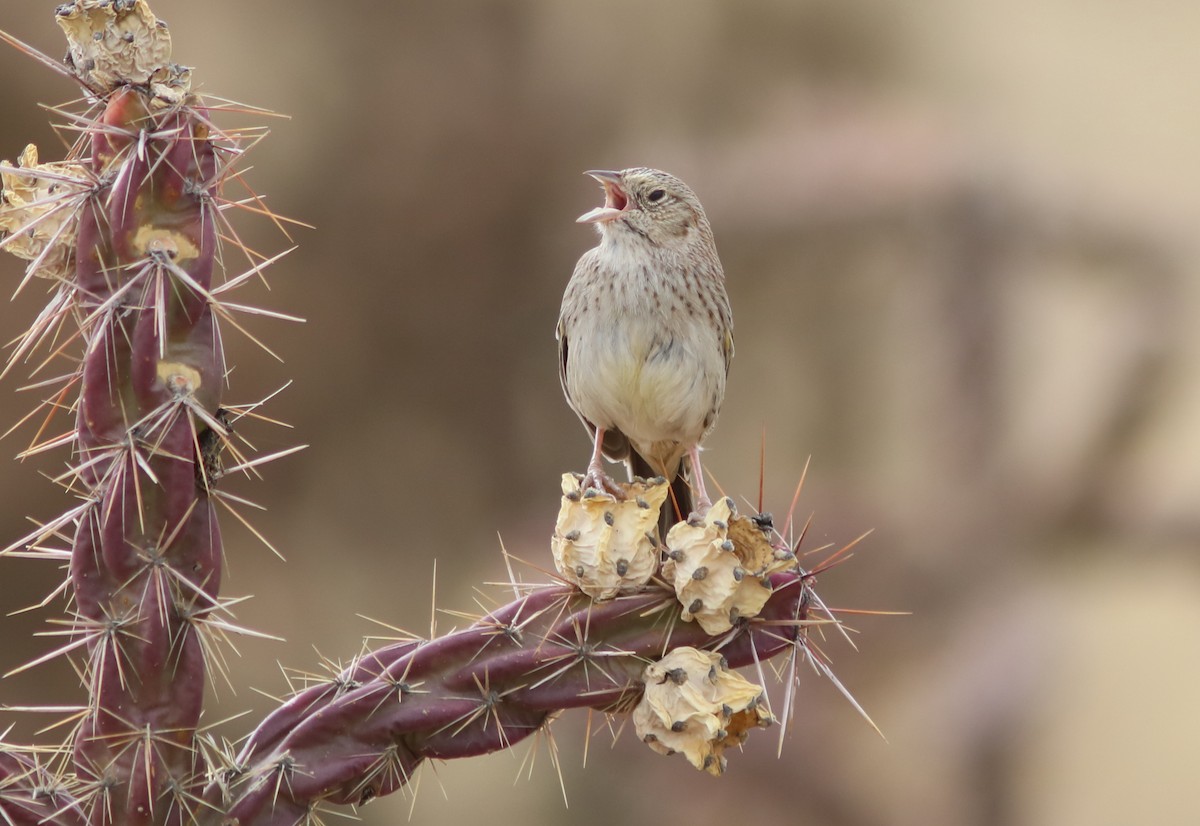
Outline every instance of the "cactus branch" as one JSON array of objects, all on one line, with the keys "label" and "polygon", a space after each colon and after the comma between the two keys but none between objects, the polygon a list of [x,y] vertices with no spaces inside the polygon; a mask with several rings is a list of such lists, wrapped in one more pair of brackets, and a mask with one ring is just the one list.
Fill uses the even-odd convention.
[{"label": "cactus branch", "polygon": [[469,627],[432,640],[405,640],[363,654],[331,680],[302,689],[273,712],[253,732],[228,771],[209,787],[206,798],[244,823],[300,823],[316,801],[357,805],[403,787],[426,758],[448,759],[478,755],[504,749],[542,729],[552,715],[566,708],[588,708],[610,713],[628,712],[641,695],[643,670],[669,650],[689,646],[718,651],[735,668],[804,648],[811,590],[806,575],[787,573],[771,577],[772,595],[762,614],[719,636],[708,635],[697,624],[681,622],[674,592],[662,585],[599,603],[569,585],[540,587],[480,618]]}]

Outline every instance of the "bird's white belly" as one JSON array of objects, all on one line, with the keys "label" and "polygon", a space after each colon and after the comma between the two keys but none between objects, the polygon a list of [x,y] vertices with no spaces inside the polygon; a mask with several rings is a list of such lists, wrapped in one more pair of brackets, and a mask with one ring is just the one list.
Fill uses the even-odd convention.
[{"label": "bird's white belly", "polygon": [[711,328],[697,322],[692,330],[671,335],[656,319],[624,319],[619,322],[585,324],[573,338],[567,369],[568,388],[580,412],[595,425],[608,429],[617,428],[636,445],[662,441],[697,442],[702,438],[715,411],[714,406],[723,395],[725,372],[721,346]]}]

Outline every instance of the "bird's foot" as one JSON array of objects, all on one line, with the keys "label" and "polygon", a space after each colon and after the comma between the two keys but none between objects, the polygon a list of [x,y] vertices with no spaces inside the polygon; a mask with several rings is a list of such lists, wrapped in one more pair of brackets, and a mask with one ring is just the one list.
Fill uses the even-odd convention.
[{"label": "bird's foot", "polygon": [[704,481],[704,475],[700,460],[700,446],[696,444],[687,449],[692,471],[692,494],[694,509],[688,518],[689,523],[693,521],[693,517],[698,516],[702,519],[712,507],[712,502],[707,493]]},{"label": "bird's foot", "polygon": [[704,522],[712,506],[712,502],[706,496],[695,501],[693,510],[687,515],[685,520],[689,525],[698,526]]},{"label": "bird's foot", "polygon": [[585,491],[590,488],[612,496],[622,502],[626,497],[625,490],[609,476],[605,473],[602,467],[596,464],[590,464],[580,484],[580,490]]}]

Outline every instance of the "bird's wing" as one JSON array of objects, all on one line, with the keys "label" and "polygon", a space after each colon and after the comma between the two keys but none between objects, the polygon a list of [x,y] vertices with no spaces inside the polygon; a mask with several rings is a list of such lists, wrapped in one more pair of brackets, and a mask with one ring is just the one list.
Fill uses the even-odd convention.
[{"label": "bird's wing", "polygon": [[590,434],[594,435],[595,426],[582,415],[575,404],[568,386],[567,375],[569,352],[569,339],[565,326],[565,320],[561,315],[555,330],[555,336],[558,343],[559,359],[559,374],[562,390],[568,404],[581,420]]},{"label": "bird's wing", "polygon": [[[585,427],[590,437],[595,438],[596,426],[583,415],[575,404],[568,387],[567,378],[567,368],[569,356],[569,337],[566,331],[564,320],[560,315],[555,334],[558,342],[560,383],[566,400]],[[627,436],[615,429],[605,430],[602,449],[605,455],[613,461],[624,461],[629,457],[631,448]]]}]

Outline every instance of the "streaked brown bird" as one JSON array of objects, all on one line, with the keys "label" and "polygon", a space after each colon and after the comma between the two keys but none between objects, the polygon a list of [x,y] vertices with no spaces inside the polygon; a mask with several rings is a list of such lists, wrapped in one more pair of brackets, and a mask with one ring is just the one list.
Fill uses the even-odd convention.
[{"label": "streaked brown bird", "polygon": [[[593,437],[595,447],[582,485],[620,495],[619,489],[603,469],[602,456],[626,463],[631,476],[662,476],[670,481],[680,517],[709,507],[700,461],[700,444],[716,423],[733,354],[732,316],[711,228],[698,198],[684,182],[667,173],[646,167],[587,173],[604,187],[605,204],[582,215],[577,221],[596,225],[601,242],[581,256],[565,291],[557,329],[561,382],[568,402]],[[664,526],[672,524],[670,509],[664,508]],[[687,454],[690,467],[685,474],[682,459]]]}]

